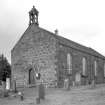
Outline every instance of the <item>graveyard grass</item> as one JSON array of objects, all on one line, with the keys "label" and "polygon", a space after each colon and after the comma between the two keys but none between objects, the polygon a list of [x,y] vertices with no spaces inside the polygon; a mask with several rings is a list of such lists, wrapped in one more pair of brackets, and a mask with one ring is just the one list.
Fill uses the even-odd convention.
[{"label": "graveyard grass", "polygon": [[[46,90],[45,95],[45,100],[40,100],[40,104],[38,105],[105,105],[105,84],[101,84],[103,85],[98,85],[94,88],[89,87],[91,86],[87,86],[83,87],[83,86],[76,88],[78,87],[74,88],[70,88],[72,89],[68,91],[64,89],[53,88],[45,89]],[[32,88],[18,89],[19,91],[23,91],[24,93],[24,98],[22,101],[19,95],[15,94],[14,96],[10,95],[9,97],[3,98],[1,96],[0,101],[0,105],[37,105],[36,102],[36,98],[38,98],[38,89],[33,87]]]}]

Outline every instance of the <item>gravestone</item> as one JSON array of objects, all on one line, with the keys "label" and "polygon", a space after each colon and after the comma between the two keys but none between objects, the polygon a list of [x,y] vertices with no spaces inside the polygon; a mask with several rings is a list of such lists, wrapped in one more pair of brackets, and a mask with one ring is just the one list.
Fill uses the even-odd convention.
[{"label": "gravestone", "polygon": [[69,84],[69,79],[67,77],[64,81],[64,89],[67,90],[68,90]]},{"label": "gravestone", "polygon": [[45,99],[45,89],[43,83],[39,84],[38,95],[40,100],[41,99]]},{"label": "gravestone", "polygon": [[16,93],[17,91],[16,84],[16,80],[13,80],[12,83],[12,87],[14,92]]},{"label": "gravestone", "polygon": [[2,81],[2,97],[5,97],[6,87],[6,82],[4,81]]},{"label": "gravestone", "polygon": [[75,81],[72,82],[73,87],[75,87]]},{"label": "gravestone", "polygon": [[76,73],[75,78],[75,80],[76,86],[80,86],[81,82],[81,74],[80,73]]},{"label": "gravestone", "polygon": [[6,90],[9,90],[10,88],[10,78],[6,78]]},{"label": "gravestone", "polygon": [[95,80],[92,80],[91,88],[93,88],[91,89],[95,88]]}]

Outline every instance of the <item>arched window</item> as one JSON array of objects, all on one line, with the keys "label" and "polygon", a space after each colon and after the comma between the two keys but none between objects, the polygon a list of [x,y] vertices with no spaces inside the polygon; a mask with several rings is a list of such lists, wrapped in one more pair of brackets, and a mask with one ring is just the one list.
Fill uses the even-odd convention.
[{"label": "arched window", "polygon": [[67,56],[67,69],[70,75],[72,72],[72,57],[70,53],[68,53]]},{"label": "arched window", "polygon": [[105,76],[105,62],[104,64],[104,78]]},{"label": "arched window", "polygon": [[86,75],[86,64],[87,66],[86,62],[86,58],[84,57],[83,57],[82,62],[82,74],[85,75]]},{"label": "arched window", "polygon": [[97,76],[97,61],[94,61],[94,68],[95,76]]}]

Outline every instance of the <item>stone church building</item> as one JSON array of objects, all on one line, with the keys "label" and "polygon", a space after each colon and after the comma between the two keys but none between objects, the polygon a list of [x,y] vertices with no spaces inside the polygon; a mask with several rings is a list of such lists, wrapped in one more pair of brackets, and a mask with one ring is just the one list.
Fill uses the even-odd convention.
[{"label": "stone church building", "polygon": [[57,29],[55,34],[46,30],[40,27],[39,28],[38,17],[38,13],[37,9],[33,6],[32,10],[29,13],[29,25],[28,27],[22,36],[11,51],[12,74],[12,79],[16,79],[17,86],[25,86],[34,85],[38,83],[38,81],[36,78],[36,73],[40,73],[41,74],[41,78],[40,79],[45,83],[49,85],[57,84],[58,87],[63,87],[65,78],[69,78],[69,80],[70,84],[74,86],[78,83],[81,85],[84,85],[91,84],[92,80],[95,80],[95,83],[104,83],[105,81],[105,57],[96,51],[91,48],[86,47],[77,43],[62,37],[57,34]]}]

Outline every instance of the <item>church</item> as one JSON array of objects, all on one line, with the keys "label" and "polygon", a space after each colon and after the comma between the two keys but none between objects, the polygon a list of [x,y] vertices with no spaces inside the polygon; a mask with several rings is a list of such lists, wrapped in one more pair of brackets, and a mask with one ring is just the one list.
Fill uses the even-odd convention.
[{"label": "church", "polygon": [[30,86],[35,85],[39,82],[36,78],[36,73],[40,73],[41,74],[40,79],[44,81],[43,82],[49,86],[57,85],[57,87],[63,87],[65,78],[69,78],[69,82],[71,86],[76,86],[77,84],[82,85],[86,85],[91,84],[93,80],[94,80],[96,84],[104,83],[105,81],[105,57],[93,49],[88,47],[86,47],[68,39],[61,37],[63,36],[58,35],[58,31],[56,29],[55,33],[50,32],[47,30],[40,27],[39,28],[38,15],[39,13],[37,9],[33,6],[33,7],[29,12],[29,25],[28,27],[11,51],[11,55],[12,75],[12,79],[16,79],[16,81],[17,87],[24,86]]}]

